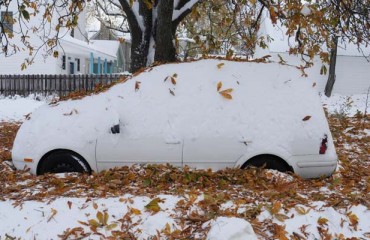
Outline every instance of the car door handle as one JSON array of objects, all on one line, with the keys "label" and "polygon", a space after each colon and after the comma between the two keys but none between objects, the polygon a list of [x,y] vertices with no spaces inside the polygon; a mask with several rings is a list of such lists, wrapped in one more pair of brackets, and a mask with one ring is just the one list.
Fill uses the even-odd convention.
[{"label": "car door handle", "polygon": [[179,140],[169,140],[164,143],[172,145],[181,144],[181,141]]},{"label": "car door handle", "polygon": [[241,139],[243,140],[239,140],[239,142],[245,144],[247,146],[253,142],[254,141],[247,140]]}]

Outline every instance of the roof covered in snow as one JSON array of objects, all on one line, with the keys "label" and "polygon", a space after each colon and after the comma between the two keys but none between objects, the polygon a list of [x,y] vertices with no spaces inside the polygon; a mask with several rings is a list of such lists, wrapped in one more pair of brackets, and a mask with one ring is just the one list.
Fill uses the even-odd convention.
[{"label": "roof covered in snow", "polygon": [[87,42],[82,41],[72,37],[68,34],[65,34],[60,40],[62,51],[66,52],[67,53],[77,53],[82,55],[86,57],[90,57],[90,53],[92,53],[97,57],[105,58],[108,60],[114,60],[117,58],[115,53],[112,53],[112,51],[107,51],[103,48],[96,45],[90,44]]}]

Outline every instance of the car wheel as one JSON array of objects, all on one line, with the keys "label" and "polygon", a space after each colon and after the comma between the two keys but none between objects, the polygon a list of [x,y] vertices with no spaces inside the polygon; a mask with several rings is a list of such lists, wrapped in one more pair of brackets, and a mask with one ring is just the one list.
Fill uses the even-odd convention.
[{"label": "car wheel", "polygon": [[61,150],[59,151],[55,151],[48,155],[40,162],[40,166],[38,170],[38,174],[51,173],[61,173],[72,172],[87,173],[91,173],[90,168],[86,162],[82,157],[75,153],[69,151]]},{"label": "car wheel", "polygon": [[278,157],[271,155],[262,155],[254,157],[246,162],[242,167],[244,169],[250,167],[255,167],[260,168],[271,169],[276,170],[282,172],[289,172],[287,171],[293,172],[292,168],[282,159]]}]

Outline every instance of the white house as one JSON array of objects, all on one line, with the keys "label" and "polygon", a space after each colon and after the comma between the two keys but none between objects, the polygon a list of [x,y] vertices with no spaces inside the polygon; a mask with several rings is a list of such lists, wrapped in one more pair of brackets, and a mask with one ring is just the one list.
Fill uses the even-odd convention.
[{"label": "white house", "polygon": [[[5,57],[3,52],[0,52],[0,74],[75,74],[106,73],[112,73],[113,69],[113,63],[117,58],[116,54],[94,45],[87,42],[87,38],[85,30],[85,12],[80,13],[77,27],[73,30],[60,29],[60,40],[58,45],[53,51],[58,51],[58,57],[50,56],[47,52],[47,48],[45,44],[49,36],[56,34],[54,29],[59,16],[62,14],[63,10],[59,12],[54,12],[51,21],[51,27],[41,29],[33,33],[29,30],[29,41],[35,50],[40,48],[32,62],[34,62],[25,69],[21,71],[21,66],[25,59],[32,59],[28,49],[23,46],[20,36],[20,28],[18,23],[10,24],[10,30],[14,33],[14,38],[10,40],[19,47],[19,51],[13,55]],[[29,29],[40,24],[44,19],[41,13],[36,16],[32,16],[28,22],[22,23],[22,26]],[[17,1],[12,1],[8,13],[16,17],[18,13]],[[1,19],[4,20],[5,10],[2,5],[1,10]]]},{"label": "white house", "polygon": [[[346,43],[340,43],[338,47],[336,70],[336,81],[333,88],[333,93],[347,95],[367,93],[370,86],[370,47],[363,46],[360,50],[355,45]],[[257,49],[255,57],[261,57],[267,55],[271,55],[270,60],[279,61],[279,55],[288,63],[294,65],[301,65],[300,57],[289,55],[288,50],[288,38],[285,34],[286,30],[282,27],[277,26],[273,26],[269,18],[265,18],[261,26],[261,34],[267,34],[275,40],[268,44],[268,49]],[[306,72],[310,77],[316,79],[316,86],[320,92],[324,92],[325,86],[329,75],[320,75],[320,71],[322,64],[319,58],[314,63],[313,67],[309,68]]]}]

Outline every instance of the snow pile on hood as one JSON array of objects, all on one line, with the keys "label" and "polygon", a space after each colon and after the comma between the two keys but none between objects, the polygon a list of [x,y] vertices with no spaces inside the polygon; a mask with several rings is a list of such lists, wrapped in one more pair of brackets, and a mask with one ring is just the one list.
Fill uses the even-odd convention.
[{"label": "snow pile on hood", "polygon": [[247,240],[245,239],[252,240],[257,240],[257,236],[256,236],[250,223],[243,219],[232,217],[233,218],[223,217],[218,217],[216,220],[212,221],[210,230],[207,236],[207,240]]}]

